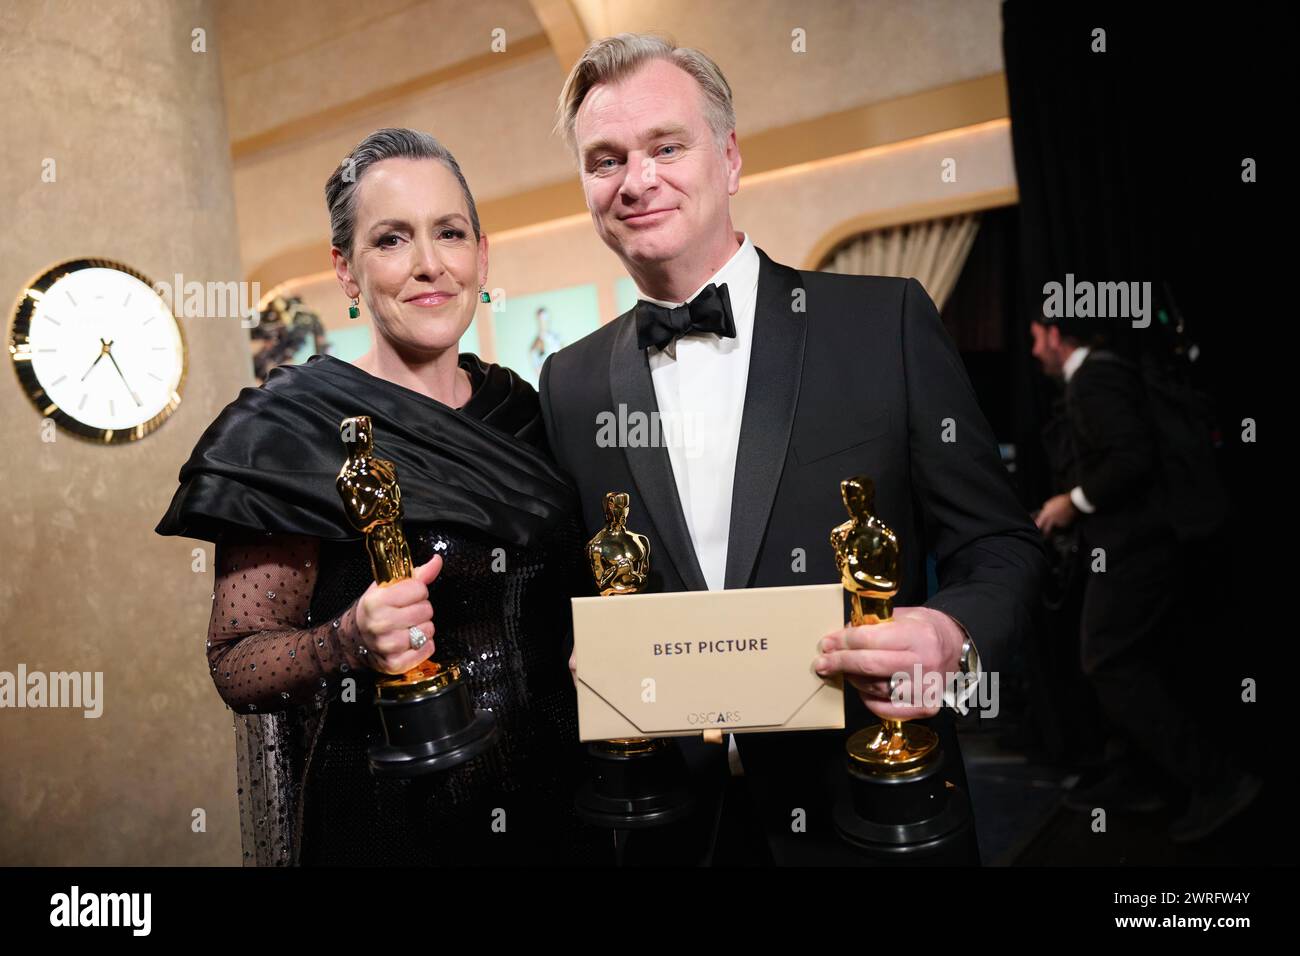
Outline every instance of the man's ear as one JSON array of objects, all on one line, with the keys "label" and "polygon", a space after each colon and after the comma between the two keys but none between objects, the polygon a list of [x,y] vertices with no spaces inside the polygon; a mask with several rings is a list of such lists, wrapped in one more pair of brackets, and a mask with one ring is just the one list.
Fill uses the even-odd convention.
[{"label": "man's ear", "polygon": [[729,132],[725,146],[724,155],[728,169],[728,195],[735,195],[738,191],[740,174],[742,166],[742,159],[734,129]]}]

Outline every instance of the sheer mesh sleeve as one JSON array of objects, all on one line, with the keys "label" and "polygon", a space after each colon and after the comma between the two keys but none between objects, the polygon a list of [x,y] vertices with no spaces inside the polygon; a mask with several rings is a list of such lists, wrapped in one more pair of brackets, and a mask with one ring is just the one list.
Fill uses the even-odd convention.
[{"label": "sheer mesh sleeve", "polygon": [[366,667],[367,651],[363,646],[355,619],[356,601],[341,616],[312,626],[308,612],[317,576],[319,543],[314,537],[283,535],[246,535],[225,538],[216,544],[213,604],[206,651],[214,683],[225,702],[238,713],[277,711],[309,703],[318,692],[335,686],[349,670]]}]

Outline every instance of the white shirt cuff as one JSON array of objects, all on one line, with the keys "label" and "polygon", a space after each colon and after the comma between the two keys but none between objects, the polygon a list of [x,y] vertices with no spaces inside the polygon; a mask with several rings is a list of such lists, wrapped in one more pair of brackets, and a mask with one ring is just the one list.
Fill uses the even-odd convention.
[{"label": "white shirt cuff", "polygon": [[1075,507],[1080,511],[1086,514],[1094,513],[1096,509],[1087,498],[1084,494],[1082,486],[1076,486],[1070,491],[1069,496]]}]

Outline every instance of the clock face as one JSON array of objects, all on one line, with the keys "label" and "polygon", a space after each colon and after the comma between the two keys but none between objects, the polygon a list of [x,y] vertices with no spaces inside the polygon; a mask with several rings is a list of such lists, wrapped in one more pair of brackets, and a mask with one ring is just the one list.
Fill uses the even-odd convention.
[{"label": "clock face", "polygon": [[76,434],[108,443],[136,440],[156,429],[180,405],[186,358],[183,336],[172,311],[144,276],[129,267],[106,260],[83,260],[65,263],[48,270],[25,290],[15,311],[9,346],[20,381],[41,413]]}]

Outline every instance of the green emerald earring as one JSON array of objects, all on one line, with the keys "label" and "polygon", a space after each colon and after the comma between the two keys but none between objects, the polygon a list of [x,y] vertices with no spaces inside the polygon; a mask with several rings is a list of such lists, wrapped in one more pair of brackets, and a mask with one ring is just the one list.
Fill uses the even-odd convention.
[{"label": "green emerald earring", "polygon": [[360,314],[359,305],[359,298],[354,297],[348,311],[349,317],[353,319],[358,318]]},{"label": "green emerald earring", "polygon": [[487,303],[491,302],[491,296],[482,285],[480,285],[479,295],[480,302]]}]

